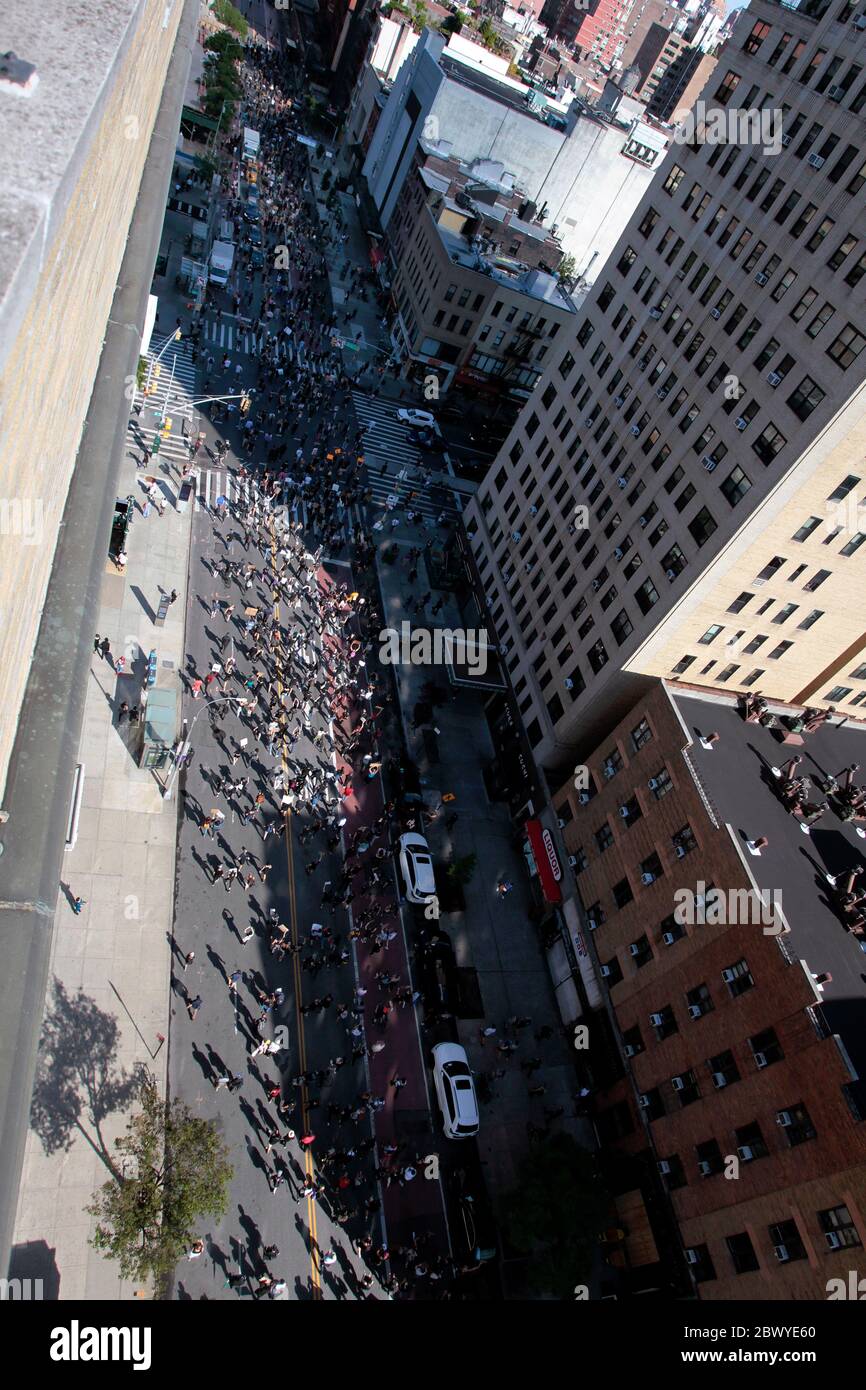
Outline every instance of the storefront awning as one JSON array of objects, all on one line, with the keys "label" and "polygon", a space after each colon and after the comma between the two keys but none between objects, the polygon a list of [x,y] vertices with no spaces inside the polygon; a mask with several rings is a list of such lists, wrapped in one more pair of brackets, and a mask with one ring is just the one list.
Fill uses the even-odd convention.
[{"label": "storefront awning", "polygon": [[545,900],[551,903],[559,903],[563,900],[561,887],[562,871],[550,831],[543,826],[539,820],[531,819],[524,824],[526,830]]},{"label": "storefront awning", "polygon": [[218,122],[204,113],[191,107],[184,105],[182,109],[181,124],[187,123],[200,126],[202,128],[211,131],[215,131],[219,129]]}]

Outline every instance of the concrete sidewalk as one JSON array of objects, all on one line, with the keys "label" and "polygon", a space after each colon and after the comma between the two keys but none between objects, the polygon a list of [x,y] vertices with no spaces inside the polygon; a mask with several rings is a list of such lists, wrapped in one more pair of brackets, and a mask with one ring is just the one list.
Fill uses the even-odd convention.
[{"label": "concrete sidewalk", "polygon": [[[454,946],[458,966],[474,970],[483,1007],[479,1018],[457,1020],[458,1035],[482,1084],[482,1116],[478,1145],[493,1202],[514,1186],[520,1160],[528,1150],[527,1122],[545,1128],[545,1107],[566,1111],[552,1126],[568,1130],[583,1145],[595,1147],[590,1122],[576,1118],[573,1096],[578,1086],[568,1040],[562,1027],[543,950],[529,916],[531,900],[525,864],[516,845],[507,806],[489,801],[483,777],[483,764],[495,757],[480,694],[467,690],[455,691],[450,702],[432,711],[438,734],[439,763],[426,762],[422,730],[412,731],[413,710],[426,681],[451,690],[444,667],[402,664],[396,672],[407,747],[419,766],[426,803],[439,804],[443,793],[453,795],[425,831],[436,860],[444,863],[475,853],[478,865],[465,891],[465,911],[442,915],[440,920]],[[408,584],[406,555],[411,543],[403,527],[380,545],[377,561],[386,621],[399,631],[402,620],[432,630],[463,625],[452,594],[444,593],[446,602],[435,619],[428,614],[440,594],[430,583],[422,556],[414,586]],[[417,595],[432,588],[426,617],[410,615]],[[518,1032],[506,1030],[506,1021],[515,1015],[530,1017],[533,1025]],[[508,1035],[520,1044],[509,1057],[498,1053],[495,1046]],[[396,564],[382,563],[382,553],[396,542],[400,554]],[[515,890],[502,899],[495,888],[502,878],[512,881]],[[531,1058],[541,1058],[541,1065],[530,1077],[520,1066]],[[444,826],[445,813],[456,812],[459,818],[450,833]],[[554,1036],[536,1042],[534,1031],[548,1025]],[[481,1043],[481,1027],[494,1025],[498,1033]],[[530,1097],[529,1088],[544,1084],[544,1097]]]}]

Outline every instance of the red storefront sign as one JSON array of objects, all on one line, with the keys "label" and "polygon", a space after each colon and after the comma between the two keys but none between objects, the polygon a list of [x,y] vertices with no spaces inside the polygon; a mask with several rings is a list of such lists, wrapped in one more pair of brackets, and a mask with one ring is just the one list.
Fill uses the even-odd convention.
[{"label": "red storefront sign", "polygon": [[562,901],[561,881],[562,872],[551,834],[536,818],[525,822],[526,830],[545,900],[551,903],[558,903]]}]

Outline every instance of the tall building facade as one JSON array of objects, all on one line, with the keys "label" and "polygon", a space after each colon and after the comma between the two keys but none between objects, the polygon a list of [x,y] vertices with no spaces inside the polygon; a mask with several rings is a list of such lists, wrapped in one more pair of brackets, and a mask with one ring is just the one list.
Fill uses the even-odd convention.
[{"label": "tall building facade", "polygon": [[816,3],[795,10],[756,0],[740,16],[702,98],[707,105],[689,143],[675,143],[579,311],[572,342],[563,342],[467,511],[467,528],[535,758],[549,769],[616,721],[653,677],[678,678],[724,690],[764,689],[784,700],[829,703],[854,718],[866,700],[866,182],[862,111],[866,105],[866,27],[852,5]]}]

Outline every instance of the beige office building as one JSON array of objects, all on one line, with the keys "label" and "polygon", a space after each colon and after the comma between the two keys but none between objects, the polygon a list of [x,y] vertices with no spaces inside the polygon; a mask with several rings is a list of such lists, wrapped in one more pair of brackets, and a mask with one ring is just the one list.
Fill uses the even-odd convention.
[{"label": "beige office building", "polygon": [[[652,678],[662,677],[729,691],[759,689],[784,700],[832,705],[855,718],[866,703],[866,143],[866,23],[852,6],[819,2],[794,9],[755,0],[738,22],[703,95],[710,116],[691,144],[674,144],[576,318],[467,512],[467,526],[531,746],[548,769],[616,723]],[[773,132],[772,111],[781,111],[784,135]]]}]

